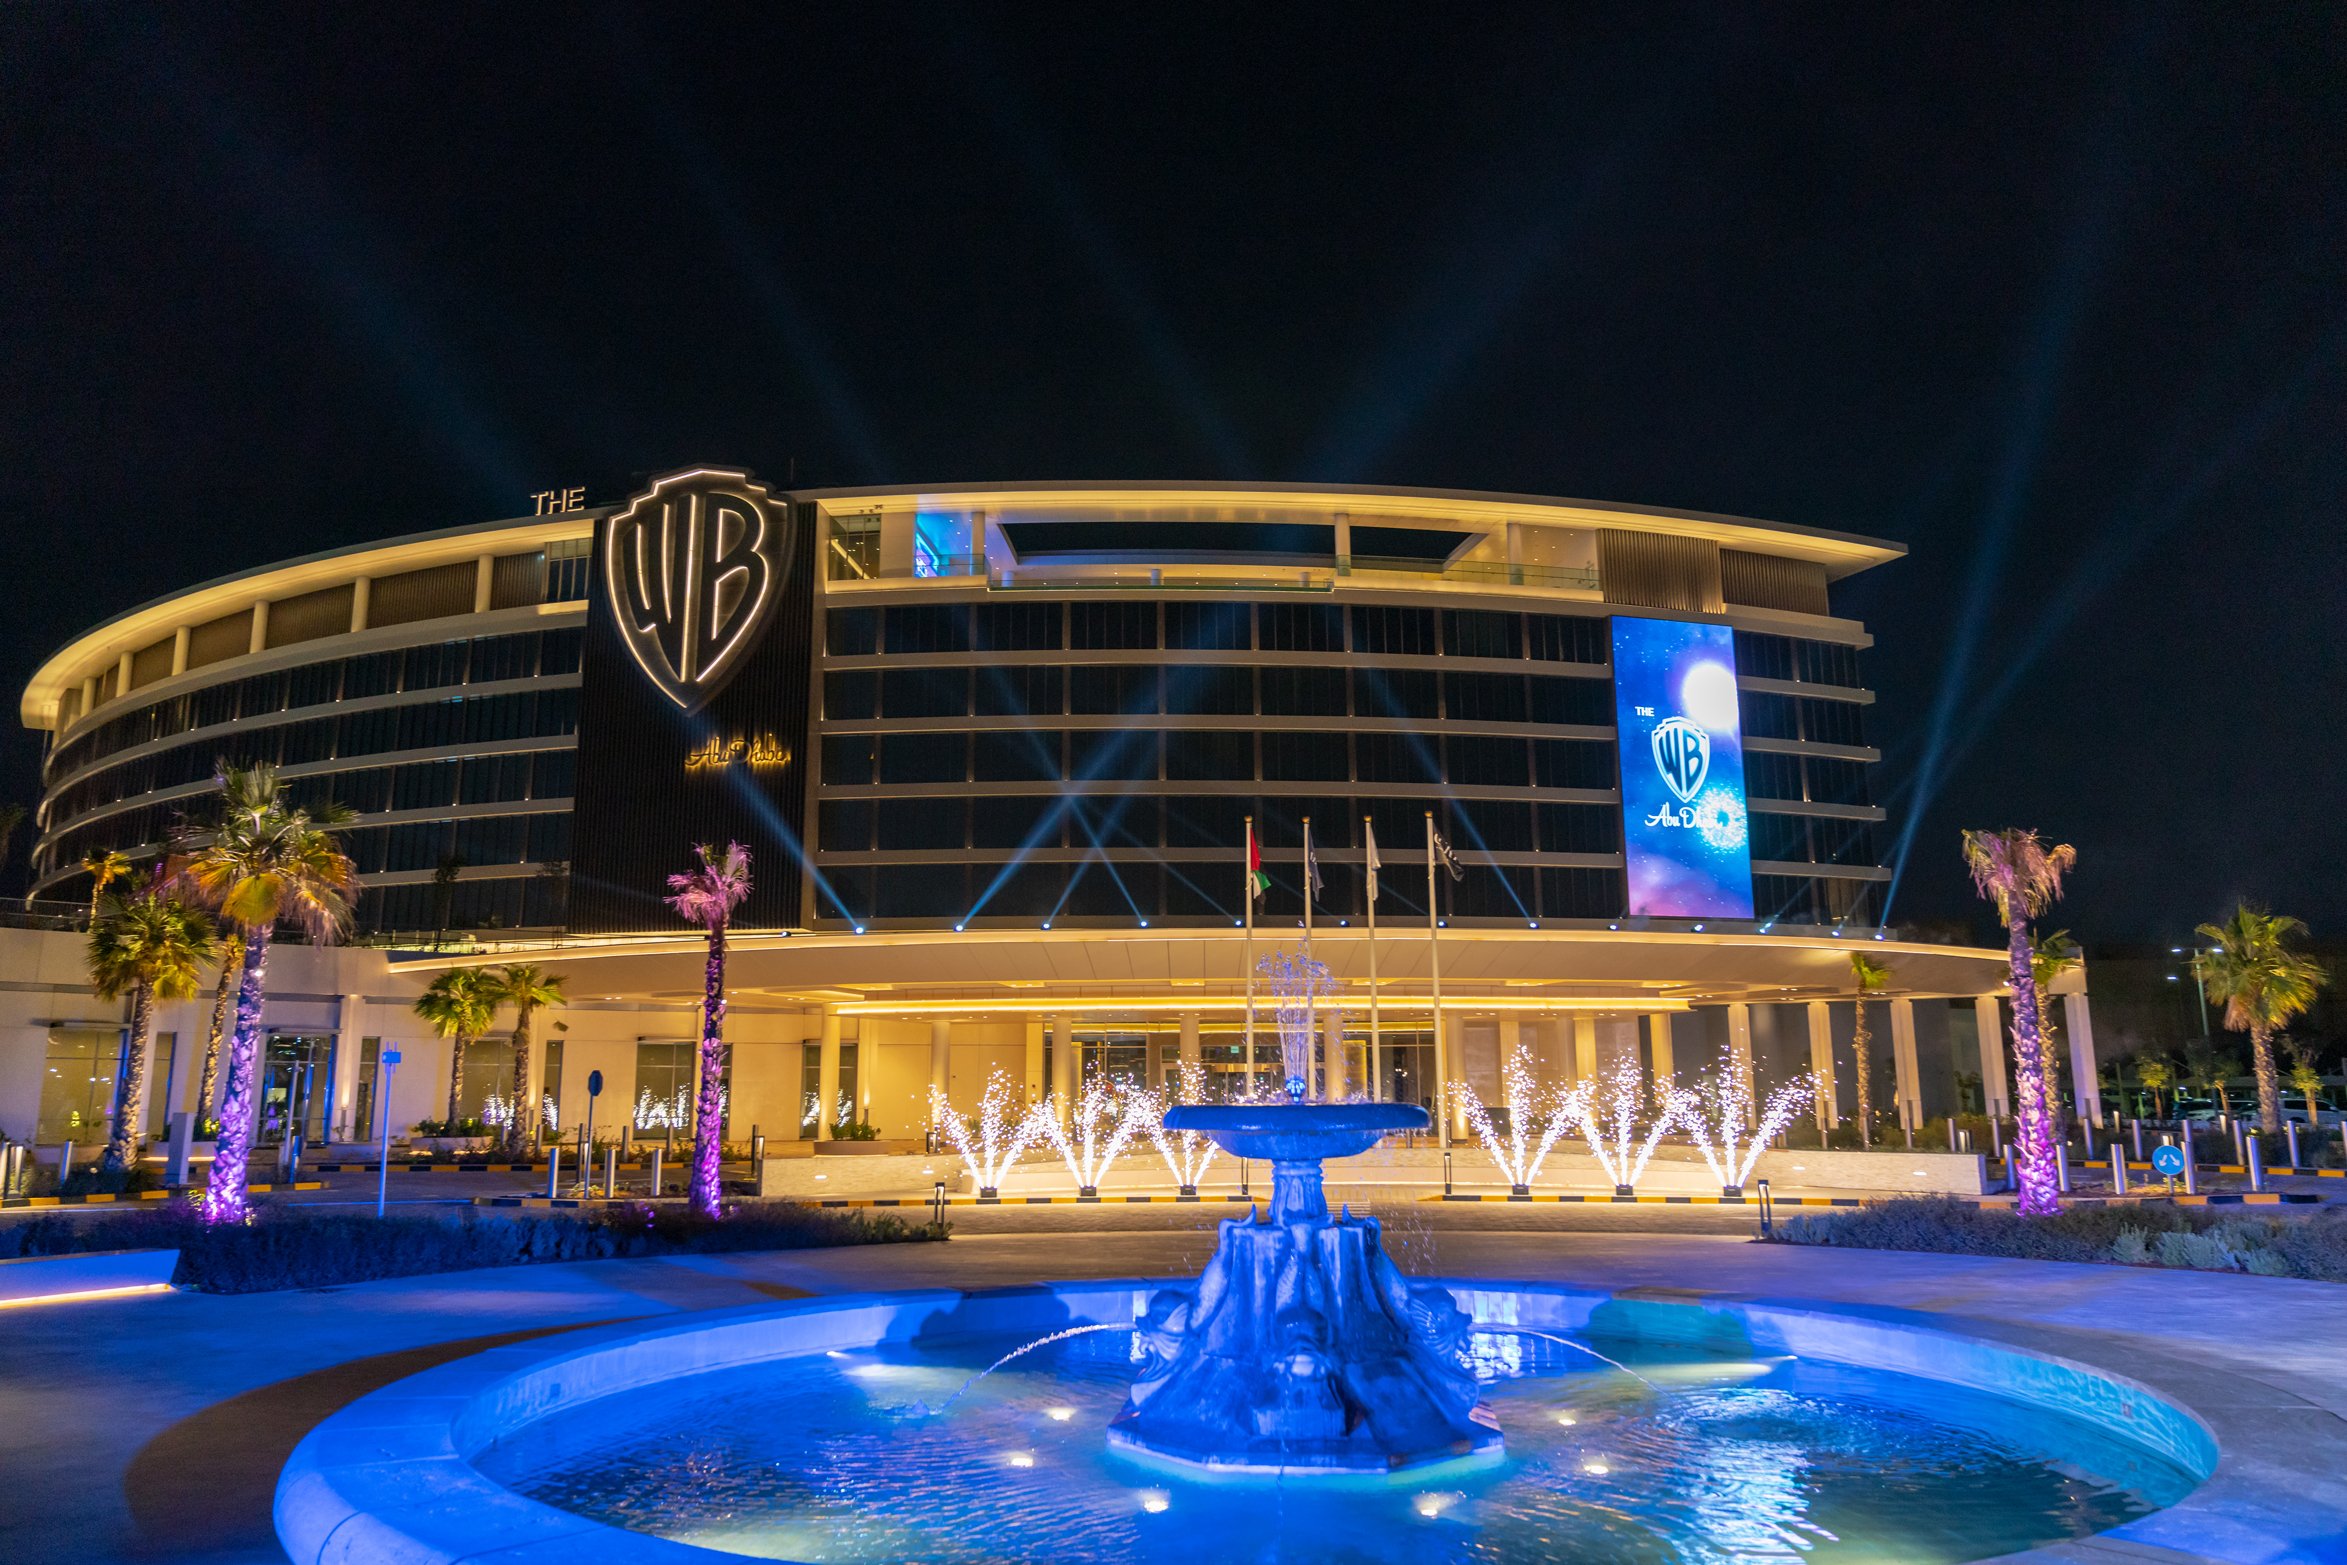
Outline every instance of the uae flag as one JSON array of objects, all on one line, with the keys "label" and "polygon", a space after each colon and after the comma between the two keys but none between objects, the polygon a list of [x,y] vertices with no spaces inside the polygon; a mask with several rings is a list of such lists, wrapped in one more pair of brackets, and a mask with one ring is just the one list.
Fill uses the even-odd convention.
[{"label": "uae flag", "polygon": [[1259,841],[1251,829],[1247,837],[1248,867],[1247,881],[1251,898],[1258,899],[1268,891],[1271,881],[1263,869]]}]

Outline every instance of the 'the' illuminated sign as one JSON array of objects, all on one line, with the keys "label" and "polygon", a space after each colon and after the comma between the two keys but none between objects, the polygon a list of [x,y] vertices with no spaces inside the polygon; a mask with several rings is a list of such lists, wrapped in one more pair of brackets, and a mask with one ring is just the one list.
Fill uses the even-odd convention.
[{"label": "'the' illuminated sign", "polygon": [[639,667],[662,692],[687,711],[696,710],[718,692],[763,630],[790,565],[792,530],[784,524],[780,503],[745,471],[703,468],[667,475],[607,522],[602,551],[605,583],[620,634]]}]

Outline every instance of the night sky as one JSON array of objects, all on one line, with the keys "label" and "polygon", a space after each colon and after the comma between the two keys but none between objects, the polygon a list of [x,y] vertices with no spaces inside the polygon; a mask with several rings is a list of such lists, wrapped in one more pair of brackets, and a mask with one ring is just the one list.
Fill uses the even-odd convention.
[{"label": "night sky", "polygon": [[[2307,4],[2152,7],[1012,6],[126,6],[85,1],[0,8],[0,527],[11,544],[0,669],[13,692],[52,648],[106,615],[205,577],[321,548],[527,512],[530,491],[576,482],[607,502],[653,471],[718,459],[806,485],[1077,478],[1316,480],[1524,491],[1727,512],[1891,537],[1913,553],[1838,592],[1874,629],[1879,796],[1904,847],[1893,921],[1972,917],[1955,846],[1959,826],[2032,825],[2081,849],[2065,922],[2090,943],[2171,939],[2246,893],[2337,933],[2347,924],[2342,516],[2347,470],[2347,8]],[[38,744],[11,724],[0,746],[0,797],[35,798]]]}]

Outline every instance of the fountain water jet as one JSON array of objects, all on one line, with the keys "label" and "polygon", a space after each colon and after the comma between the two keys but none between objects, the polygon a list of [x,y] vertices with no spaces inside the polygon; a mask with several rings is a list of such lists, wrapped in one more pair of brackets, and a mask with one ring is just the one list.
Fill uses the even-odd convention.
[{"label": "fountain water jet", "polygon": [[980,1102],[974,1137],[970,1123],[954,1112],[944,1094],[931,1087],[931,1120],[942,1130],[973,1176],[979,1200],[997,1200],[1002,1175],[1017,1162],[1026,1149],[1046,1134],[1047,1125],[1056,1125],[1056,1117],[1045,1119],[1046,1104],[1014,1115],[1021,1094],[1006,1071],[998,1068],[991,1073]]},{"label": "fountain water jet", "polygon": [[1660,1141],[1678,1124],[1694,1125],[1700,1109],[1695,1095],[1667,1080],[1655,1083],[1656,1114],[1640,1140],[1637,1131],[1641,1093],[1641,1073],[1635,1061],[1618,1061],[1600,1083],[1588,1081],[1578,1084],[1568,1099],[1567,1113],[1579,1123],[1589,1148],[1613,1186],[1617,1198],[1632,1196]]},{"label": "fountain water jet", "polygon": [[1043,1119],[1043,1134],[1060,1153],[1076,1185],[1079,1200],[1097,1200],[1100,1181],[1143,1125],[1156,1122],[1161,1108],[1156,1096],[1141,1088],[1120,1094],[1111,1082],[1097,1077],[1079,1093],[1064,1124],[1053,1099]]},{"label": "fountain water jet", "polygon": [[1553,1147],[1574,1122],[1572,1095],[1556,1088],[1543,1091],[1536,1082],[1528,1052],[1519,1048],[1503,1070],[1502,1081],[1509,1128],[1503,1136],[1470,1084],[1461,1080],[1451,1086],[1492,1163],[1509,1179],[1512,1199],[1529,1199],[1530,1187]]}]

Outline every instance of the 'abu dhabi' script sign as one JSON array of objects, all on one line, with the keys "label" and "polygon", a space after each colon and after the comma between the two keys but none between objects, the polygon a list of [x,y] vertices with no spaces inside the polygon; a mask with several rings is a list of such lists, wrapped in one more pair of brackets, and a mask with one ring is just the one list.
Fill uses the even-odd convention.
[{"label": "'abu dhabi' script sign", "polygon": [[790,565],[792,531],[785,523],[782,504],[745,471],[702,467],[664,476],[607,522],[602,551],[605,583],[621,638],[651,682],[687,712],[697,710],[718,692],[765,628]]}]

